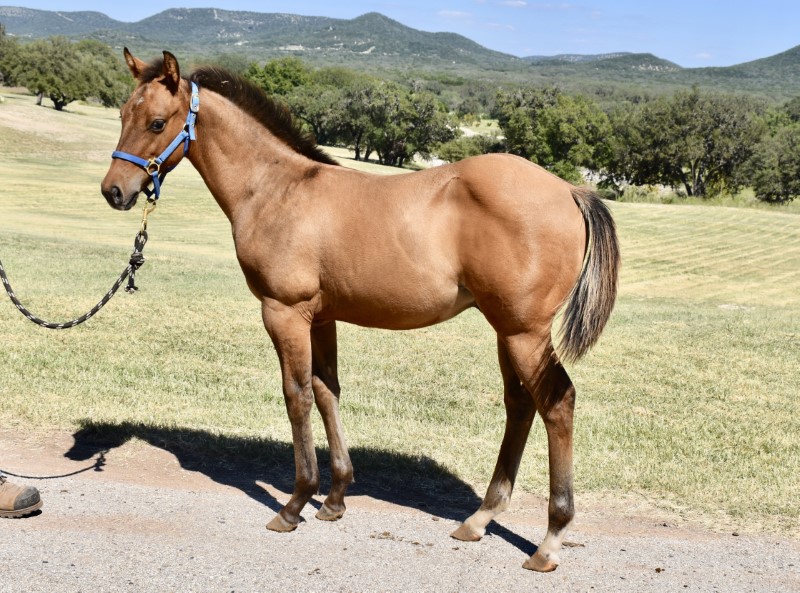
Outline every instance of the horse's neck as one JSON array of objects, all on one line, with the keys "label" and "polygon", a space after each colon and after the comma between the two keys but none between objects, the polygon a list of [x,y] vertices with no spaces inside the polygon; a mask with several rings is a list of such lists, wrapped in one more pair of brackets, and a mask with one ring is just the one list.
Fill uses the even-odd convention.
[{"label": "horse's neck", "polygon": [[227,217],[233,222],[245,203],[255,199],[266,201],[272,197],[285,195],[287,187],[303,175],[312,162],[289,147],[251,117],[226,99],[212,92],[201,91],[201,105],[197,121],[197,139],[191,148],[188,157],[203,179]]}]

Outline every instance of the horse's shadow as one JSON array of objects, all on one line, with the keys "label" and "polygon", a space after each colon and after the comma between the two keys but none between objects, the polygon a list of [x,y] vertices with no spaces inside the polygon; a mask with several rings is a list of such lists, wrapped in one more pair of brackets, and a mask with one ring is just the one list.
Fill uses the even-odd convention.
[{"label": "horse's shadow", "polygon": [[[81,428],[73,434],[74,445],[63,455],[71,460],[86,461],[101,452],[107,464],[110,452],[135,437],[173,454],[184,469],[202,473],[218,483],[237,488],[258,502],[277,512],[283,506],[256,481],[270,484],[282,492],[292,492],[294,483],[294,457],[292,444],[270,439],[216,434],[205,431],[186,428],[163,428],[140,423],[99,423],[84,420]],[[434,460],[423,456],[411,456],[378,449],[355,447],[349,450],[358,478],[348,489],[348,495],[363,495],[402,506],[418,509],[437,517],[461,521],[477,509],[482,501],[470,486]],[[487,527],[487,533],[500,537],[527,554],[534,554],[536,546],[505,527],[493,522]],[[317,454],[322,482],[320,490],[325,493],[329,487],[330,461],[328,450],[317,448]],[[102,462],[94,468],[102,472]],[[312,499],[311,504],[317,507],[321,504]]]}]

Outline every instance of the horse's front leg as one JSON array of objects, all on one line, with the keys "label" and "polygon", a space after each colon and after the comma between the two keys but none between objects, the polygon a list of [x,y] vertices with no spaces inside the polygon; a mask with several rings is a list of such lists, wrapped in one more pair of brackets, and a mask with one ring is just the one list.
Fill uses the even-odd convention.
[{"label": "horse's front leg", "polygon": [[312,387],[312,355],[310,331],[311,325],[296,309],[265,299],[262,309],[263,321],[277,351],[281,368],[284,396],[292,431],[296,471],[295,488],[290,500],[266,526],[270,530],[286,532],[295,529],[301,520],[300,513],[305,505],[319,489],[319,475],[310,420],[310,412],[314,399]]}]

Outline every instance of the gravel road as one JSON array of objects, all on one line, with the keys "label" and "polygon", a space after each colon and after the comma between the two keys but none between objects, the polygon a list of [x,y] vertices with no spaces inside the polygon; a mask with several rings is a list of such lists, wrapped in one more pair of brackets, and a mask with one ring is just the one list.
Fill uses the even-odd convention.
[{"label": "gravel road", "polygon": [[543,535],[546,501],[522,495],[481,542],[466,544],[447,537],[468,510],[445,510],[436,499],[402,503],[402,492],[384,498],[363,494],[349,497],[346,517],[332,524],[315,520],[313,507],[306,510],[306,521],[292,534],[269,533],[264,526],[287,495],[284,477],[277,481],[283,490],[267,481],[220,479],[220,473],[187,469],[185,461],[169,451],[135,439],[109,450],[98,464],[96,451],[76,455],[71,434],[0,431],[0,469],[29,476],[70,476],[51,479],[11,478],[16,482],[38,486],[45,502],[41,512],[29,518],[0,520],[0,592],[297,592],[424,592],[585,591],[634,592],[717,591],[800,592],[800,540],[748,534],[718,533],[658,515],[658,511],[581,505],[558,571],[544,575],[522,570],[521,565]]}]

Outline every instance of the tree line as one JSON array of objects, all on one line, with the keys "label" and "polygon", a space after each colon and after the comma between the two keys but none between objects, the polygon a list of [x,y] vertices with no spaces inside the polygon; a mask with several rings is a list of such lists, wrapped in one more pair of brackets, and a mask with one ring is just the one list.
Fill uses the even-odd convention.
[{"label": "tree line", "polygon": [[[619,95],[601,105],[595,98],[562,92],[558,87],[489,87],[476,82],[465,84],[461,97],[447,96],[433,80],[390,81],[340,67],[315,68],[292,56],[257,64],[233,60],[228,64],[267,92],[285,102],[321,144],[349,147],[358,161],[375,157],[381,164],[403,167],[415,156],[453,161],[488,152],[509,152],[524,157],[573,182],[583,184],[586,171],[596,174],[600,187],[617,195],[626,185],[654,185],[670,187],[689,196],[707,197],[752,186],[758,199],[775,203],[791,201],[800,193],[800,97],[777,107],[745,96],[689,89],[667,96]],[[120,105],[131,91],[130,76],[118,56],[104,44],[94,41],[73,42],[58,37],[21,44],[5,36],[0,24],[0,81],[25,87],[40,97],[48,96],[58,110],[73,100],[93,98],[108,106]],[[479,117],[495,119],[500,130],[494,136],[461,134],[464,122]]]},{"label": "tree line", "polygon": [[402,166],[416,155],[429,159],[436,148],[460,135],[458,120],[435,94],[414,85],[407,86],[391,81],[378,79],[343,68],[331,68],[313,69],[297,58],[289,57],[269,61],[263,67],[252,63],[243,74],[270,94],[280,97],[288,104],[294,115],[304,121],[320,144],[346,146],[353,149],[355,160],[368,160],[374,152],[379,163],[391,166]]},{"label": "tree line", "polygon": [[[419,80],[402,85],[341,68],[312,68],[298,58],[287,57],[249,66],[244,74],[271,94],[281,97],[308,126],[322,144],[346,146],[354,150],[356,159],[368,159],[373,150],[382,164],[401,166],[416,154],[453,161],[488,152],[509,152],[528,159],[575,183],[583,183],[585,171],[598,174],[600,187],[618,195],[626,185],[665,185],[690,196],[707,197],[752,186],[759,200],[776,203],[788,202],[800,193],[800,97],[779,108],[745,96],[702,91],[697,88],[680,91],[669,97],[625,97],[604,110],[592,97],[565,94],[555,86],[498,88],[490,99],[472,91],[454,108]],[[462,135],[459,125],[481,111],[500,125],[496,136]]]}]

